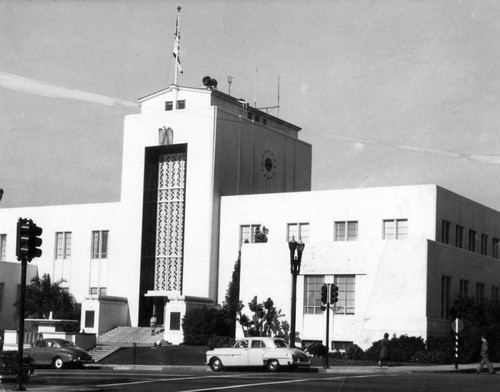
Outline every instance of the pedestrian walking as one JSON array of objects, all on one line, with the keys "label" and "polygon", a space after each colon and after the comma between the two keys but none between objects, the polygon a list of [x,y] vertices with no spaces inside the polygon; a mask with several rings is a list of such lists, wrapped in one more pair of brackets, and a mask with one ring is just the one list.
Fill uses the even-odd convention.
[{"label": "pedestrian walking", "polygon": [[477,372],[479,374],[481,373],[484,365],[488,366],[489,374],[495,374],[495,371],[489,359],[489,351],[487,339],[486,338],[484,333],[481,337],[482,342],[481,349],[481,360],[478,367]]},{"label": "pedestrian walking", "polygon": [[387,365],[389,365],[389,361],[388,363],[389,358],[389,338],[388,340],[389,334],[385,332],[383,340],[381,341],[380,352],[380,358],[378,364],[379,367],[382,367],[384,363],[387,363]]},{"label": "pedestrian walking", "polygon": [[151,335],[155,335],[155,331],[156,327],[157,319],[155,315],[156,314],[153,314],[150,320],[151,334]]}]

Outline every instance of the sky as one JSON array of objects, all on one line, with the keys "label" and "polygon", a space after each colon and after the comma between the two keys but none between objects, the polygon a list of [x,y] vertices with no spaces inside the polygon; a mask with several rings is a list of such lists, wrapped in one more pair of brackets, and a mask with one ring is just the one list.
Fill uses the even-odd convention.
[{"label": "sky", "polygon": [[279,117],[301,127],[300,138],[313,146],[312,190],[423,184],[437,184],[500,211],[500,2],[496,0],[174,0],[0,0],[0,187],[5,191],[0,208],[120,201],[123,116],[140,112],[137,99],[165,88],[174,82],[173,46],[177,6],[181,6],[180,21],[180,57],[184,73],[179,76],[178,85],[202,88],[202,78],[208,75],[218,80],[218,90],[229,93],[228,76],[232,77],[231,94],[260,107],[277,106],[279,90]]}]

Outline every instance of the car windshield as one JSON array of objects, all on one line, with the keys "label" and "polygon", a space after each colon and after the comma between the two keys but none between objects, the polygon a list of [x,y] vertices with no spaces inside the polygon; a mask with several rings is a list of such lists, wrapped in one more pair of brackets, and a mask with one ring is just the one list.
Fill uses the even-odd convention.
[{"label": "car windshield", "polygon": [[275,339],[274,342],[275,346],[279,348],[282,347],[286,347],[284,348],[288,347],[287,343],[283,340],[279,339]]}]

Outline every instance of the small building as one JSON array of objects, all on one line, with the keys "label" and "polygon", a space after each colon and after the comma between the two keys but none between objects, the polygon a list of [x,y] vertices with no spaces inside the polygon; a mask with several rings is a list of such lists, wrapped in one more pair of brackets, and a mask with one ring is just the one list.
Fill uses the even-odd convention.
[{"label": "small building", "polygon": [[[329,345],[331,349],[343,349],[355,343],[364,349],[383,337],[383,333],[424,337],[446,335],[450,330],[449,312],[453,301],[458,295],[472,297],[479,303],[489,299],[498,300],[500,284],[500,213],[435,185],[406,186],[223,197],[221,205],[221,229],[219,298],[225,293],[239,250],[241,254],[240,298],[246,305],[255,295],[261,302],[271,297],[289,321],[291,288],[290,259],[288,242],[291,237],[301,238],[305,245],[297,288],[297,330],[303,342],[324,342],[326,331],[325,312],[321,310],[321,285],[332,282],[339,287],[339,299],[332,319]],[[268,243],[255,243],[247,233],[259,226],[269,228]]]}]

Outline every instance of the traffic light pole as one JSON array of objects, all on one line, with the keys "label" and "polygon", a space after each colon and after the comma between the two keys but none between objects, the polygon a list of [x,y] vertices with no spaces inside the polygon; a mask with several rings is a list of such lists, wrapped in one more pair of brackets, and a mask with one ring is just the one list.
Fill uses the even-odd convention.
[{"label": "traffic light pole", "polygon": [[24,391],[26,390],[22,383],[22,375],[23,357],[24,335],[24,324],[25,302],[26,281],[27,261],[25,258],[22,258],[21,263],[21,276],[20,299],[19,313],[18,344],[18,363],[17,386],[12,390],[19,391]]},{"label": "traffic light pole", "polygon": [[329,301],[326,305],[326,351],[325,364],[324,368],[327,369],[329,368],[329,322],[330,304]]}]

